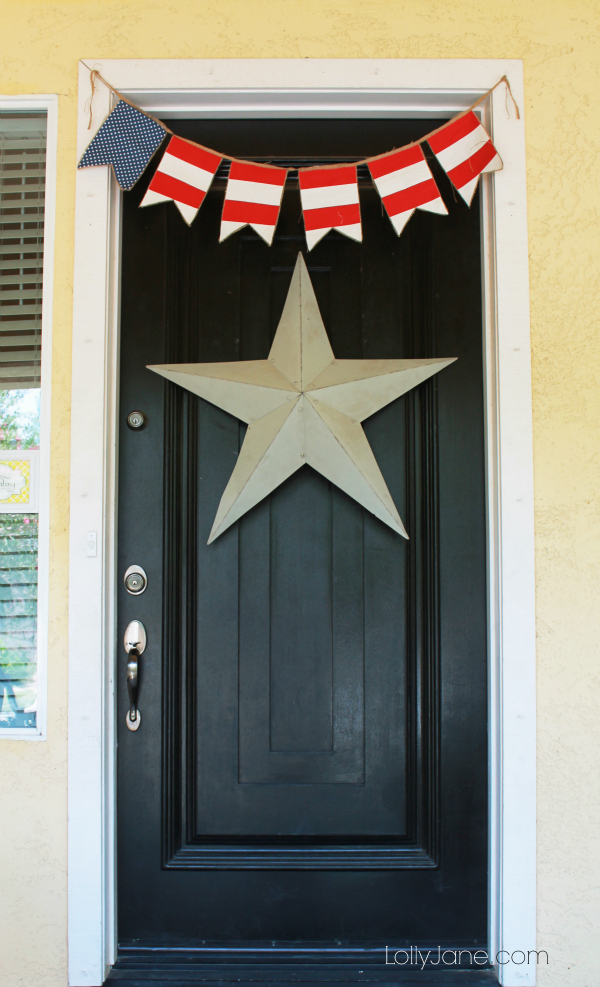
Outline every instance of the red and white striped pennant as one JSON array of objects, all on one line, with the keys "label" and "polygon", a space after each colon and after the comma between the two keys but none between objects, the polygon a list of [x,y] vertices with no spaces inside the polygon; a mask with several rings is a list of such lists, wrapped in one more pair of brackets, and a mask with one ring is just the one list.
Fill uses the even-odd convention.
[{"label": "red and white striped pennant", "polygon": [[355,165],[347,165],[342,167],[299,170],[299,181],[307,244],[310,251],[331,229],[335,229],[355,240],[362,241],[362,234],[357,176],[357,169]]},{"label": "red and white striped pennant", "polygon": [[448,211],[441,197],[420,145],[414,145],[380,156],[368,162],[369,170],[391,221],[399,236],[416,208],[445,215]]},{"label": "red and white striped pennant", "polygon": [[222,159],[220,156],[200,146],[173,135],[168,145],[140,206],[145,206],[173,200],[189,226],[194,220]]},{"label": "red and white striped pennant", "polygon": [[467,204],[470,205],[481,174],[502,169],[503,163],[487,133],[473,111],[468,112],[454,120],[427,139],[432,150],[453,184]]},{"label": "red and white striped pennant", "polygon": [[246,163],[232,160],[223,208],[220,235],[220,242],[242,227],[249,225],[270,245],[272,242],[280,210],[282,197],[288,169]]}]

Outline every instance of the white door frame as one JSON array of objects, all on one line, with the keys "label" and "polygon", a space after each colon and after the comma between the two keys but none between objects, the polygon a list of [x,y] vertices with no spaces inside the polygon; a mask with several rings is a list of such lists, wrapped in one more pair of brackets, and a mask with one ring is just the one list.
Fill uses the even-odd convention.
[{"label": "white door frame", "polygon": [[[510,953],[535,949],[535,676],[533,478],[524,127],[501,85],[486,102],[482,113],[504,161],[504,170],[483,179],[484,308],[487,430],[490,668],[490,940],[494,957],[502,950],[497,968],[501,983],[509,987],[535,984],[535,963],[522,963]],[[115,629],[115,568],[118,394],[118,321],[121,195],[107,166],[77,171],[73,347],[69,626],[69,983],[75,987],[99,987],[115,959],[115,664],[124,669]],[[522,114],[524,105],[522,63],[515,60],[287,60],[87,60],[79,65],[78,158],[110,110],[111,94],[98,84],[89,125],[90,67],[97,68],[113,86],[156,115],[202,117],[381,117],[450,116],[466,108],[506,74]],[[87,533],[97,532],[97,555],[89,555]]]}]

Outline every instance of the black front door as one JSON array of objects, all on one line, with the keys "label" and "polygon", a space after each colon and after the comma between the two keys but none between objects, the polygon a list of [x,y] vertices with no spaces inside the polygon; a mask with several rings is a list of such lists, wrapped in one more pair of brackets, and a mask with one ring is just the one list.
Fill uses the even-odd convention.
[{"label": "black front door", "polygon": [[[365,170],[360,168],[363,244],[331,232],[309,255],[305,249],[297,179],[289,177],[275,240],[269,248],[249,227],[218,244],[225,179],[220,174],[190,229],[171,203],[139,210],[142,186],[124,197],[119,531],[118,752],[118,904],[119,960],[113,977],[184,965],[187,978],[269,979],[264,970],[313,970],[312,978],[386,978],[384,946],[487,947],[487,699],[485,513],[479,203],[467,210],[433,162],[434,173],[449,208],[448,218],[417,212],[398,239]],[[411,539],[403,539],[306,466],[208,547],[206,541],[246,430],[238,420],[145,369],[148,364],[265,359],[276,330],[299,249],[303,251],[334,354],[340,358],[458,357],[457,362],[365,422],[365,431]],[[431,121],[169,121],[176,133],[228,153],[295,166],[363,157],[405,144],[434,126]],[[122,633],[133,618],[144,623],[149,641],[140,662],[140,730],[126,729],[127,691]],[[138,597],[126,593],[121,576],[132,563],[145,568],[149,587]],[[136,409],[148,416],[146,429],[130,429],[125,420]]]}]

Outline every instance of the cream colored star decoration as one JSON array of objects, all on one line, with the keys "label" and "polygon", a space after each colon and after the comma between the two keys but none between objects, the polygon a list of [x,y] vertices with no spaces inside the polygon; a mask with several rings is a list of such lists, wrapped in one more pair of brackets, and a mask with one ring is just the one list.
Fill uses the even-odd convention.
[{"label": "cream colored star decoration", "polygon": [[453,359],[393,360],[336,360],[327,337],[305,262],[299,253],[284,309],[267,360],[234,362],[153,366],[148,368],[249,424],[235,467],[221,499],[210,535],[209,544],[301,467],[307,463],[403,537],[407,534],[360,423],[454,361]]}]

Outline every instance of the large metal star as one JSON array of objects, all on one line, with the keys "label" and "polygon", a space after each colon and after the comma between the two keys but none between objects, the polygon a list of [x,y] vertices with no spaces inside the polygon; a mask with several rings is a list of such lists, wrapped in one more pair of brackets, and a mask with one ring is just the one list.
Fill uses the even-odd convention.
[{"label": "large metal star", "polygon": [[152,370],[249,424],[235,467],[220,502],[208,543],[212,541],[301,467],[307,463],[401,535],[408,537],[360,423],[371,415],[453,362],[455,358],[412,360],[336,360],[327,337],[305,262],[299,253],[284,310],[267,360],[220,363],[150,366]]}]

